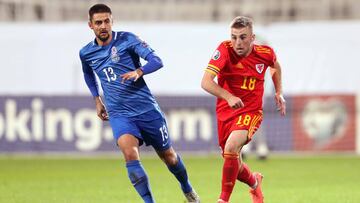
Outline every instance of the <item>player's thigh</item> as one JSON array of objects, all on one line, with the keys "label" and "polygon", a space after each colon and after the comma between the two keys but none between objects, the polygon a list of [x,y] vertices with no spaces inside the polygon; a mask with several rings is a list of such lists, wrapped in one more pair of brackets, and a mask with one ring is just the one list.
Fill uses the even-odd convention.
[{"label": "player's thigh", "polygon": [[170,148],[171,146],[171,141],[168,130],[167,124],[165,118],[161,116],[157,118],[150,121],[137,121],[136,123],[139,128],[141,133],[144,140],[147,145],[152,145],[156,151],[164,151]]},{"label": "player's thigh", "polygon": [[[141,145],[143,143],[143,139],[141,135],[140,130],[136,124],[136,123],[125,117],[110,117],[109,120],[111,128],[112,128],[113,134],[114,139],[119,146],[119,140],[122,136],[126,135],[130,135],[137,139],[139,141],[137,145]],[[128,139],[130,138],[125,138]]]},{"label": "player's thigh", "polygon": [[139,152],[139,139],[134,136],[131,134],[124,134],[120,136],[117,142],[118,146],[122,152],[126,161],[134,160],[138,160],[140,159]]},{"label": "player's thigh", "polygon": [[224,152],[226,152],[239,153],[239,152],[244,145],[248,142],[247,133],[248,135],[248,130],[235,130],[233,131],[232,131],[227,140],[225,146]]}]

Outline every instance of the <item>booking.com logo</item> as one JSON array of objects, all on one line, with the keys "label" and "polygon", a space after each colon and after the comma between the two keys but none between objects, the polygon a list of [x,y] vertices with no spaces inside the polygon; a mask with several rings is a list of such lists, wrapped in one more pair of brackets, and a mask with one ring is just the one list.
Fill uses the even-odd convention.
[{"label": "booking.com logo", "polygon": [[[73,144],[75,149],[81,151],[90,151],[95,150],[104,142],[113,142],[113,138],[112,131],[108,124],[101,121],[97,116],[95,108],[79,108],[75,110],[69,110],[66,106],[59,108],[44,108],[44,100],[40,98],[33,98],[25,108],[19,108],[17,99],[6,99],[3,103],[3,110],[0,114],[0,142],[17,142],[28,143],[32,142],[45,143],[54,143],[60,140],[67,142],[65,143]],[[210,141],[214,136],[212,126],[214,126],[211,113],[205,109],[198,108],[196,109],[171,109],[165,112],[171,138],[175,142],[180,140],[190,142],[197,140],[206,141]]]}]

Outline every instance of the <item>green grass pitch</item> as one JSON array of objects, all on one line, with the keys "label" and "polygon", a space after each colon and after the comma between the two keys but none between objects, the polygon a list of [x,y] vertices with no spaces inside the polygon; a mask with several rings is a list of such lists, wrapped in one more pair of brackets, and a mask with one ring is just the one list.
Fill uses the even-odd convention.
[{"label": "green grass pitch", "polygon": [[[142,202],[128,180],[124,161],[120,158],[57,158],[5,156],[0,156],[0,203],[116,203],[138,203]],[[264,174],[263,189],[266,203],[360,203],[360,158],[355,156],[274,156],[266,161],[258,161],[251,157],[246,161],[252,170],[260,171]],[[221,158],[217,156],[200,156],[192,157],[187,155],[182,158],[187,166],[191,181],[202,199],[202,203],[215,203],[220,191],[220,182],[222,162]],[[158,203],[183,203],[185,200],[176,180],[158,158],[146,156],[141,160],[149,176],[153,192]],[[238,181],[231,198],[231,203],[251,203],[247,187]]]}]

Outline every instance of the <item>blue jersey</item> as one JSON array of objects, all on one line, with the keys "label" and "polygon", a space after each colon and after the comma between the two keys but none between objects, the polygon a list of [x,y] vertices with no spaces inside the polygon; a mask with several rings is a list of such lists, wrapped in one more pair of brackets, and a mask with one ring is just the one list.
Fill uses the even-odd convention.
[{"label": "blue jersey", "polygon": [[[129,118],[141,115],[152,110],[161,112],[158,105],[142,77],[135,82],[129,79],[122,84],[120,75],[133,71],[141,67],[140,57],[144,59],[153,51],[146,43],[133,34],[128,32],[112,32],[112,40],[108,45],[100,46],[96,43],[96,40],[92,41],[80,50],[80,57],[86,82],[94,97],[99,95],[94,73],[96,73],[101,83],[104,95],[106,108],[110,117],[116,117],[120,116]],[[147,118],[142,119],[147,120]]]}]

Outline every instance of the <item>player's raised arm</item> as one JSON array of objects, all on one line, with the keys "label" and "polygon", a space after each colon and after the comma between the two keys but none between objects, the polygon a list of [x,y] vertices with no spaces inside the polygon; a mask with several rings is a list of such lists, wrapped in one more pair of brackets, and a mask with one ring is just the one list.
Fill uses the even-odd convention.
[{"label": "player's raised arm", "polygon": [[156,71],[161,68],[163,67],[163,65],[162,61],[159,56],[158,56],[153,52],[147,55],[145,59],[147,62],[148,63],[141,67],[140,68],[144,75],[149,74]]},{"label": "player's raised arm", "polygon": [[236,97],[230,93],[226,90],[220,87],[214,80],[215,76],[214,74],[207,71],[205,71],[201,82],[201,86],[204,90],[213,95],[219,98],[223,99],[227,101],[230,107],[235,109],[244,107],[244,105],[240,98]]},{"label": "player's raised arm", "polygon": [[286,102],[282,94],[282,80],[281,67],[278,61],[276,61],[271,67],[271,71],[273,83],[275,88],[275,99],[277,107],[280,112],[281,115],[284,116],[286,115]]},{"label": "player's raised arm", "polygon": [[122,82],[123,84],[126,80],[133,79],[134,82],[144,75],[154,72],[163,67],[163,64],[161,59],[153,52],[150,52],[145,58],[145,59],[147,62],[145,65],[139,68],[134,71],[129,72],[122,75],[121,74]]}]

